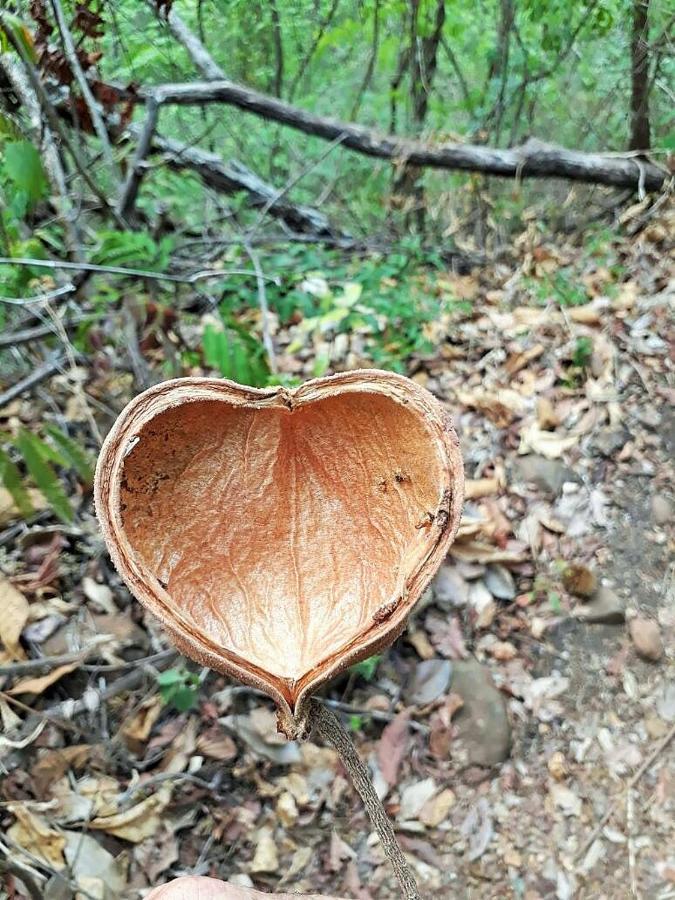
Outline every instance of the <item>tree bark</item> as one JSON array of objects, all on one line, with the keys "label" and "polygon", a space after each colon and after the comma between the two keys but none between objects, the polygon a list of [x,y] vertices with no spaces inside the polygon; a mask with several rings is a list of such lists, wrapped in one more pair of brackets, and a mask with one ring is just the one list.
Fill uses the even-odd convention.
[{"label": "tree bark", "polygon": [[[419,0],[413,0],[411,7],[410,40],[409,60],[411,69],[410,74],[410,88],[413,132],[417,136],[421,135],[426,119],[430,96],[437,67],[437,58],[445,17],[445,0],[438,0],[436,8],[434,25],[431,33],[420,38],[418,32]],[[394,183],[394,192],[407,199],[408,211],[407,220],[409,224],[411,212],[418,231],[423,234],[425,222],[425,204],[424,189],[420,167],[406,163]]]},{"label": "tree bark", "polygon": [[508,149],[494,149],[484,146],[450,142],[437,145],[402,139],[353,124],[319,116],[285,102],[229,81],[223,80],[188,84],[169,84],[158,86],[145,96],[153,96],[161,103],[188,105],[222,103],[234,106],[269,120],[278,122],[306,134],[330,141],[340,140],[341,145],[367,156],[447,170],[476,171],[503,177],[540,178],[558,177],[576,181],[637,189],[660,190],[669,178],[668,173],[650,162],[636,159],[630,154],[623,155],[580,152],[532,139],[519,147]]},{"label": "tree bark", "polygon": [[629,146],[630,150],[649,150],[651,145],[649,110],[649,53],[648,49],[649,29],[649,0],[633,0],[633,19],[631,49],[631,76],[632,80],[631,103],[631,132]]}]

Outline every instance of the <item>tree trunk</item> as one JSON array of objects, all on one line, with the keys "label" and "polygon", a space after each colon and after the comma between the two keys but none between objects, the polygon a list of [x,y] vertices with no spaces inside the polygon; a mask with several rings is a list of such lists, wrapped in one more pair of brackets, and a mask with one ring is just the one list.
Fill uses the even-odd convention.
[{"label": "tree trunk", "polygon": [[[410,65],[410,86],[412,130],[417,137],[422,132],[427,114],[430,94],[437,66],[437,58],[445,17],[445,0],[438,0],[433,30],[430,35],[419,38],[418,33],[419,0],[413,0],[411,7],[410,42],[408,58]],[[402,198],[407,209],[406,224],[414,223],[419,232],[423,234],[425,223],[425,200],[421,169],[413,165],[404,163],[401,171],[394,181],[394,194]]]},{"label": "tree trunk", "polygon": [[629,147],[632,150],[649,150],[651,145],[649,110],[649,52],[648,48],[649,28],[649,0],[633,0],[633,19],[631,49],[631,73],[632,81],[631,104],[631,131]]}]

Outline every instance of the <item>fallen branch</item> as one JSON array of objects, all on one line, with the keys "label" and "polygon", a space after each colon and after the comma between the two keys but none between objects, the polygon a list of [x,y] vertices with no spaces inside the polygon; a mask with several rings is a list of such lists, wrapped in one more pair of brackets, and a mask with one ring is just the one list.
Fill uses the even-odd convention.
[{"label": "fallen branch", "polygon": [[[319,236],[339,236],[350,237],[331,228],[326,217],[314,208],[280,202],[282,194],[237,160],[225,165],[217,156],[188,148],[188,152],[180,152],[180,158],[196,171],[205,183],[227,193],[246,191],[252,198],[251,206],[260,207],[298,231]],[[173,35],[185,48],[195,67],[208,82],[226,80],[226,74],[213,58],[201,41],[188,27],[174,9],[169,9],[165,19]],[[149,5],[163,19],[156,2],[149,0]],[[156,139],[153,143],[155,148],[160,149]],[[166,151],[175,153],[176,149],[170,150]]]},{"label": "fallen branch", "polygon": [[275,121],[309,135],[331,141],[339,139],[344,146],[364,155],[425,167],[463,171],[475,171],[503,177],[558,177],[578,181],[637,189],[641,186],[648,190],[660,190],[667,184],[668,173],[636,153],[612,154],[593,153],[571,150],[531,139],[521,146],[513,149],[497,149],[471,144],[447,143],[436,146],[377,132],[361,126],[316,115],[286,102],[227,80],[186,84],[164,84],[140,94],[140,99],[147,101],[151,97],[161,104],[194,105],[221,103],[234,106],[268,120]]},{"label": "fallen branch", "polygon": [[[201,270],[188,275],[175,275],[166,273],[122,267],[63,261],[13,257],[0,257],[0,265],[13,265],[48,268],[54,270],[73,270],[104,274],[111,274],[132,277],[138,277],[181,284],[194,284],[200,281],[215,278],[220,278],[231,275],[250,277],[257,277],[254,270],[227,269],[219,270]],[[276,283],[276,278],[266,276],[266,280]]]},{"label": "fallen branch", "polygon": [[1,409],[22,395],[61,370],[65,359],[65,354],[58,352],[24,378],[14,384],[0,395],[0,409]]},{"label": "fallen branch", "polygon": [[64,228],[64,233],[71,253],[76,260],[80,257],[81,241],[77,225],[77,213],[69,196],[66,184],[66,178],[58,148],[52,132],[46,119],[42,114],[39,100],[26,71],[9,53],[0,54],[0,66],[27,115],[31,137],[42,151],[45,171],[53,194],[53,200]]},{"label": "fallen branch", "polygon": [[[294,231],[320,238],[332,237],[348,241],[349,236],[332,227],[327,217],[315,208],[294,204],[280,196],[280,192],[263,180],[240,162],[236,160],[225,163],[217,155],[155,135],[152,140],[152,151],[164,154],[166,165],[177,171],[187,169],[196,173],[207,186],[229,195],[243,191],[249,195],[249,203],[252,207],[262,209],[283,222]],[[137,135],[141,130],[133,128],[130,133]]]},{"label": "fallen branch", "polygon": [[60,0],[51,0],[51,5],[61,38],[65,55],[74,76],[78,84],[89,113],[95,131],[101,143],[102,152],[108,166],[115,177],[119,177],[111,146],[109,137],[98,106],[78,58],[74,40],[69,28]]},{"label": "fallen branch", "polygon": [[[49,337],[53,337],[56,333],[53,324],[46,324],[23,329],[0,335],[0,349],[16,346]],[[62,323],[66,332],[73,331],[82,322],[87,320],[88,316],[81,315]]]}]

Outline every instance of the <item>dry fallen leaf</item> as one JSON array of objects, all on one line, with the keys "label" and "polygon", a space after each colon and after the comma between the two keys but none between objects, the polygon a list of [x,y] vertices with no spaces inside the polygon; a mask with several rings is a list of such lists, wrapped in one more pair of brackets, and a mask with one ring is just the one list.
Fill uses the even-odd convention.
[{"label": "dry fallen leaf", "polygon": [[14,802],[7,804],[6,809],[15,816],[16,821],[7,831],[8,837],[19,846],[51,867],[60,871],[65,866],[64,851],[67,842],[62,833],[50,827],[45,818],[35,813],[22,803]]},{"label": "dry fallen leaf", "polygon": [[253,873],[273,873],[277,871],[279,867],[279,861],[277,848],[272,836],[271,828],[262,828],[258,833],[258,837],[254,857],[249,867],[249,871]]},{"label": "dry fallen leaf", "polygon": [[531,452],[537,453],[549,459],[560,458],[565,451],[576,445],[579,439],[577,435],[562,436],[554,432],[542,430],[537,422],[533,421],[530,425],[523,429],[520,435],[521,441],[518,451],[519,455]]},{"label": "dry fallen leaf", "polygon": [[126,870],[126,861],[121,857],[117,859],[90,835],[74,831],[64,831],[65,845],[64,851],[70,874],[88,898],[94,897],[104,899],[123,896],[127,885]]},{"label": "dry fallen leaf", "polygon": [[161,814],[171,800],[171,790],[170,786],[165,786],[149,797],[125,811],[108,816],[95,818],[89,824],[90,828],[100,830],[132,843],[138,843],[151,836],[160,828],[162,821]]},{"label": "dry fallen leaf", "polygon": [[[6,526],[23,515],[16,505],[13,498],[4,486],[0,486],[0,527]],[[47,502],[42,494],[37,489],[31,488],[28,491],[30,502],[35,512],[40,512],[47,508]]]},{"label": "dry fallen leaf", "polygon": [[482,478],[480,479],[467,479],[465,482],[465,499],[468,500],[480,498],[499,493],[501,485],[498,478]]},{"label": "dry fallen leaf", "polygon": [[128,747],[135,752],[140,752],[143,746],[149,739],[153,726],[159,717],[163,708],[163,702],[160,695],[155,695],[142,703],[132,717],[126,721],[121,730]]},{"label": "dry fallen leaf", "polygon": [[0,574],[0,608],[2,612],[0,619],[0,638],[7,652],[12,659],[25,659],[25,653],[19,642],[22,631],[28,620],[30,610],[28,602],[25,597],[4,575]]},{"label": "dry fallen leaf", "polygon": [[380,770],[385,781],[389,786],[393,786],[397,781],[399,768],[406,754],[410,738],[409,724],[410,710],[403,710],[383,730],[377,750],[377,757]]},{"label": "dry fallen leaf", "polygon": [[6,693],[13,695],[18,695],[27,694],[40,695],[48,688],[63,677],[79,667],[80,663],[78,660],[58,667],[43,676],[24,679],[20,681]]},{"label": "dry fallen leaf", "polygon": [[453,791],[448,788],[435,795],[424,804],[419,814],[419,820],[428,827],[436,827],[442,823],[447,817],[451,808],[455,805],[456,797]]}]

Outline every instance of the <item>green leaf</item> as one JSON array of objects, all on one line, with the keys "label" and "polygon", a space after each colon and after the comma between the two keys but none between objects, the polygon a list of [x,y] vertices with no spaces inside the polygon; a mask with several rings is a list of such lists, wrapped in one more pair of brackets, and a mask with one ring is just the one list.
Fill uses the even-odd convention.
[{"label": "green leaf", "polygon": [[370,681],[374,676],[378,665],[381,659],[381,655],[375,655],[356,664],[351,667],[351,671],[363,677],[366,681]]},{"label": "green leaf", "polygon": [[68,498],[57,476],[49,463],[44,459],[42,449],[45,445],[30,432],[22,428],[17,436],[16,444],[23,457],[28,471],[34,480],[37,486],[59,518],[68,523],[73,520],[73,512]]},{"label": "green leaf", "polygon": [[23,484],[20,472],[6,451],[0,448],[0,479],[11,496],[17,508],[24,517],[31,515],[34,511],[29,494]]},{"label": "green leaf", "polygon": [[173,668],[160,673],[156,677],[157,684],[161,687],[167,687],[176,685],[185,681],[185,671],[180,669]]},{"label": "green leaf", "polygon": [[6,144],[4,154],[4,171],[14,185],[17,190],[25,192],[30,202],[34,203],[47,194],[48,185],[38,151],[30,142],[23,140]]},{"label": "green leaf", "polygon": [[179,712],[185,712],[195,707],[198,699],[198,692],[192,687],[185,685],[176,688],[173,693],[170,702]]},{"label": "green leaf", "polygon": [[45,430],[50,437],[58,446],[62,455],[70,466],[76,471],[85,485],[89,485],[93,482],[94,472],[94,468],[92,460],[90,456],[78,443],[58,429],[55,425],[45,425]]}]

